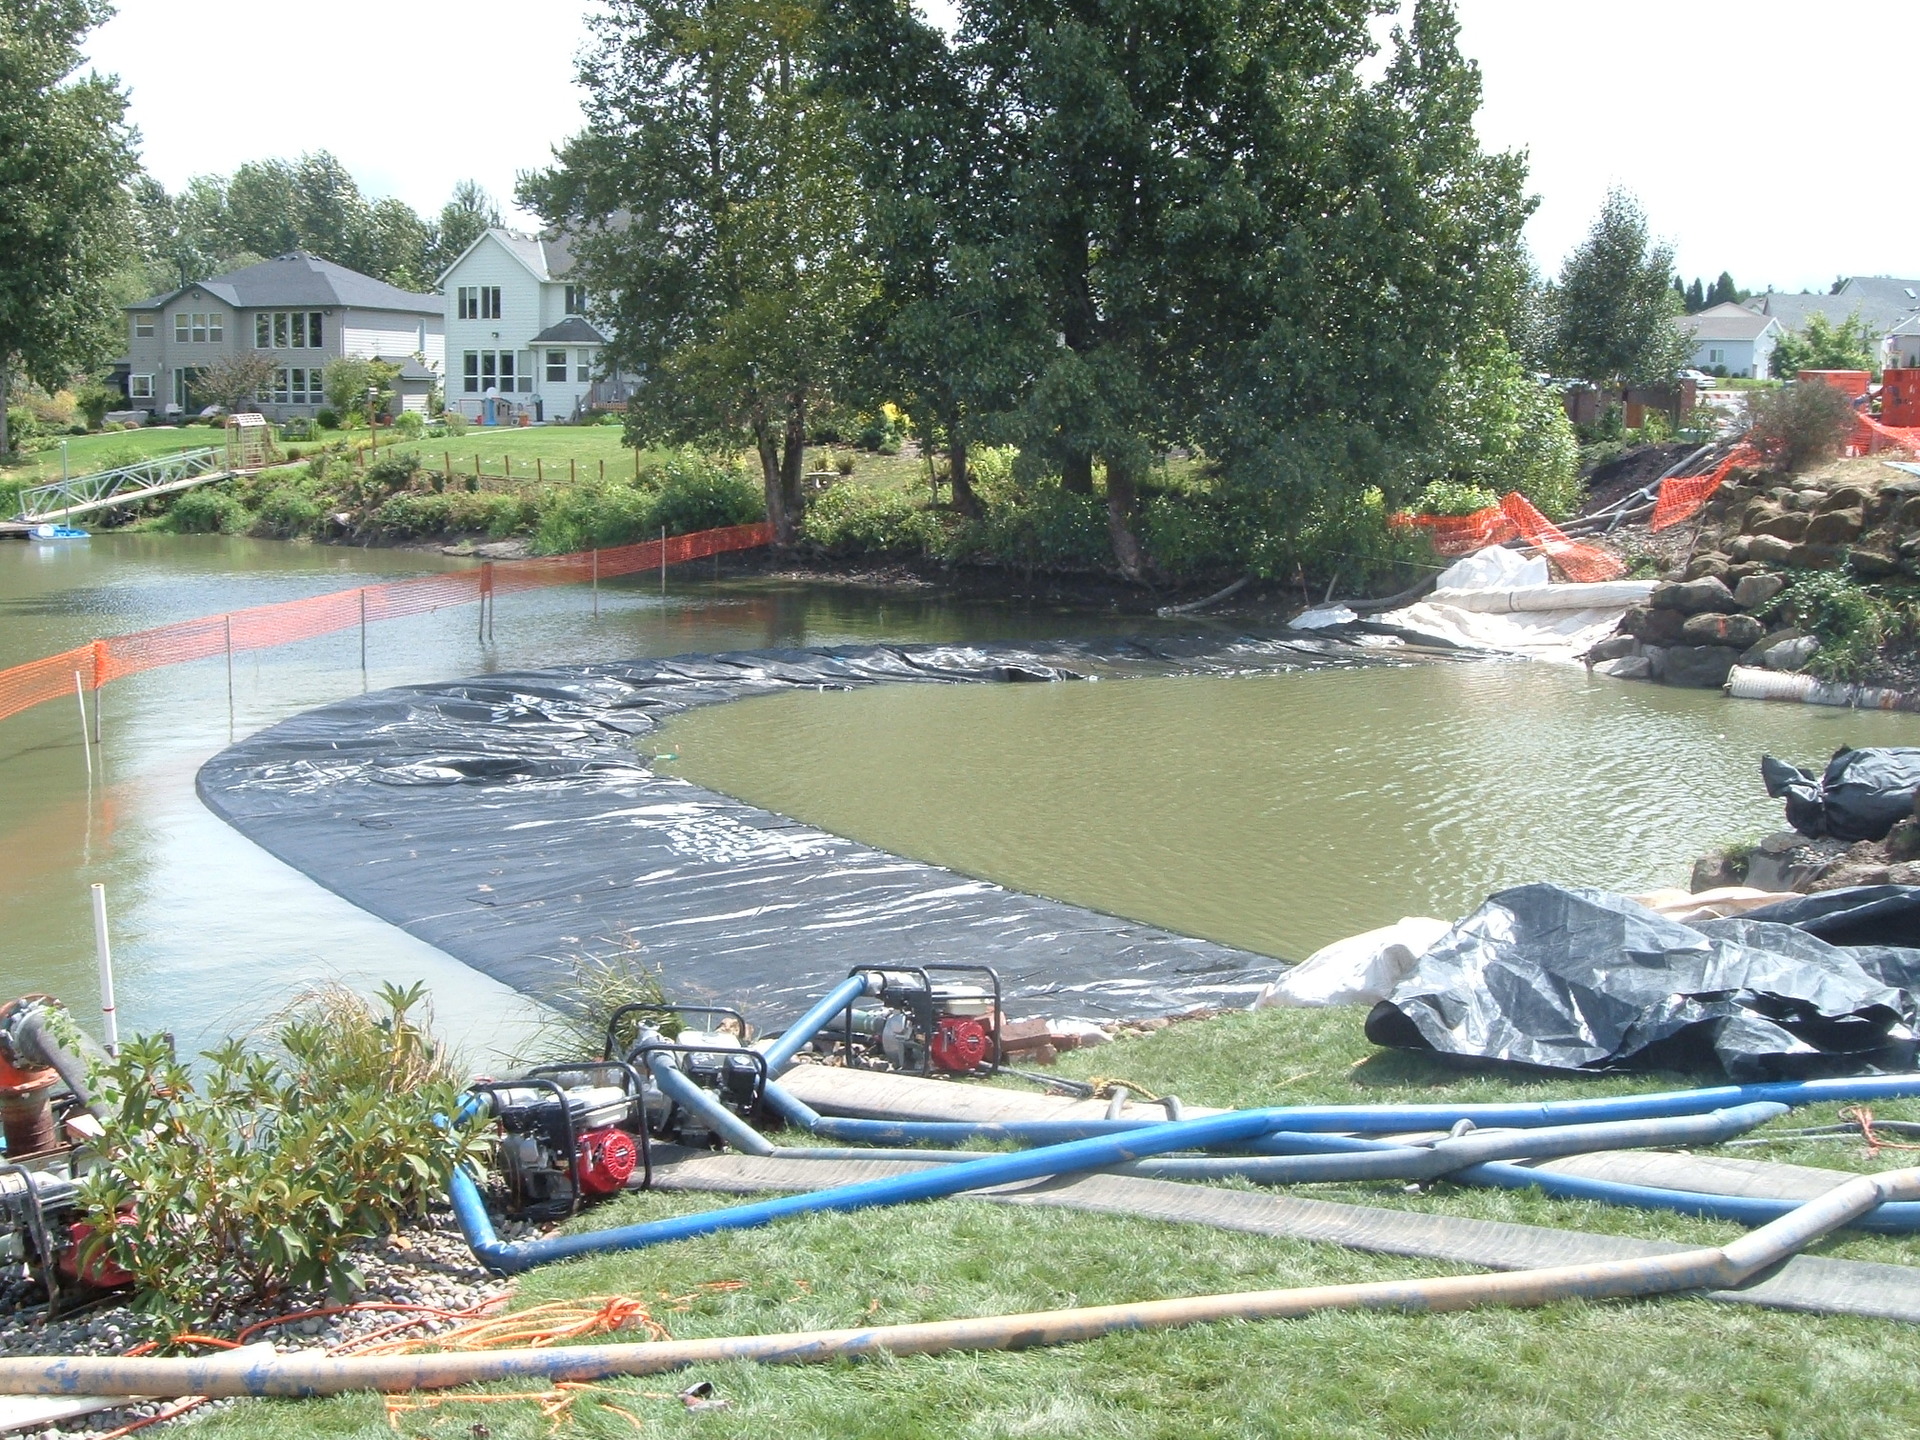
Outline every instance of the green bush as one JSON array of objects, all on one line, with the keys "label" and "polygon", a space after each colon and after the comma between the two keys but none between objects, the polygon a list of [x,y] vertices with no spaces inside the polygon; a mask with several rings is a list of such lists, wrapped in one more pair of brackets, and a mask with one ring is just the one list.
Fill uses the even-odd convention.
[{"label": "green bush", "polygon": [[124,402],[120,392],[100,384],[89,384],[76,392],[76,403],[89,429],[98,430],[104,425],[107,411],[118,407]]},{"label": "green bush", "polygon": [[1806,665],[1807,671],[1820,677],[1844,681],[1856,680],[1874,668],[1896,618],[1892,606],[1836,570],[1807,574],[1791,584],[1775,601],[1771,613],[1788,615],[1795,625],[1817,637],[1820,647]]},{"label": "green bush", "polygon": [[534,550],[545,555],[631,544],[658,534],[653,519],[653,494],[629,482],[589,480],[570,485],[547,488],[532,495]]},{"label": "green bush", "polygon": [[649,524],[654,534],[664,525],[669,534],[682,534],[754,523],[765,517],[764,499],[758,486],[737,468],[689,450],[675,454],[651,473],[656,488]]},{"label": "green bush", "polygon": [[7,426],[10,446],[16,450],[21,449],[30,441],[42,438],[43,428],[30,409],[24,406],[12,406],[7,409]]},{"label": "green bush", "polygon": [[315,422],[320,428],[328,430],[338,429],[339,418],[334,410],[323,406],[315,414]]},{"label": "green bush", "polygon": [[1848,397],[1836,388],[1819,381],[1810,381],[1750,395],[1747,439],[1788,473],[1802,470],[1838,455],[1855,424],[1855,413]]},{"label": "green bush", "polygon": [[425,420],[419,412],[407,410],[395,416],[391,427],[394,434],[404,439],[417,440],[422,434],[425,428]]},{"label": "green bush", "polygon": [[411,488],[421,474],[422,464],[418,453],[387,451],[367,465],[358,477],[355,488],[356,498],[363,506],[378,507],[388,497]]},{"label": "green bush", "polygon": [[345,1296],[362,1283],[349,1254],[354,1242],[384,1234],[443,1194],[453,1168],[473,1151],[473,1140],[437,1119],[454,1112],[458,1092],[455,1070],[416,1012],[423,990],[385,985],[377,1007],[344,990],[323,991],[297,1006],[278,1023],[271,1052],[233,1040],[205,1053],[199,1073],[176,1061],[166,1037],[140,1037],[125,1044],[100,1085],[109,1111],[85,1194],[99,1250],[136,1279],[142,1306],[159,1316],[161,1336],[211,1321],[238,1305],[298,1289]]},{"label": "green bush", "polygon": [[208,533],[239,534],[248,527],[251,518],[240,498],[223,488],[208,486],[187,492],[174,501],[167,515],[167,527],[178,533]]},{"label": "green bush", "polygon": [[322,515],[321,507],[297,486],[286,483],[271,490],[260,503],[252,527],[254,533],[277,538],[290,538],[311,532]]},{"label": "green bush", "polygon": [[929,511],[923,502],[903,491],[842,482],[831,487],[811,502],[801,524],[802,537],[828,554],[843,558],[889,555],[904,558],[917,558],[940,550],[945,535],[940,517]]},{"label": "green bush", "polygon": [[1498,506],[1501,497],[1497,492],[1484,486],[1436,479],[1427,485],[1411,508],[1417,513],[1441,516],[1465,516]]}]

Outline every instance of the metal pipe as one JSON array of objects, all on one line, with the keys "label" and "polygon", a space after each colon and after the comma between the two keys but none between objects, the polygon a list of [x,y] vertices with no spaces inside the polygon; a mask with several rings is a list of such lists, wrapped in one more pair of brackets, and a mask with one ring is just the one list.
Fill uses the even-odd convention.
[{"label": "metal pipe", "polygon": [[718,1097],[705,1090],[679,1070],[674,1055],[667,1051],[648,1051],[643,1048],[638,1052],[638,1062],[645,1065],[655,1082],[668,1097],[697,1115],[733,1149],[752,1155],[764,1156],[773,1155],[778,1147],[721,1103]]},{"label": "metal pipe", "polygon": [[637,1249],[719,1231],[758,1227],[792,1215],[860,1209],[954,1195],[969,1190],[1104,1167],[1174,1150],[1247,1140],[1275,1126],[1272,1111],[1242,1111],[1144,1128],[1127,1135],[1076,1140],[1058,1146],[989,1155],[946,1166],[619,1228],[509,1243],[498,1240],[477,1185],[464,1170],[455,1170],[449,1193],[459,1224],[477,1258],[498,1273],[515,1273],[547,1262],[608,1251]]},{"label": "metal pipe", "polygon": [[60,1029],[71,1031],[71,1044],[54,1034],[53,1015],[67,1016],[64,1007],[50,996],[24,996],[0,1007],[0,1055],[22,1068],[39,1067],[52,1068],[81,1104],[101,1120],[106,1118],[105,1105],[93,1098],[87,1075],[91,1063],[108,1064],[109,1060],[95,1042],[70,1021]]},{"label": "metal pipe", "polygon": [[817,1363],[870,1355],[922,1355],[1030,1347],[1089,1339],[1118,1332],[1154,1330],[1221,1321],[1290,1318],[1342,1309],[1443,1313],[1487,1305],[1536,1306],[1568,1299],[1624,1298],[1733,1287],[1890,1200],[1920,1200],[1920,1169],[1854,1178],[1766,1226],[1725,1246],[1583,1266],[1203,1296],[968,1319],[807,1332],[626,1344],[397,1356],[333,1356],[311,1353],[264,1358],[232,1352],[203,1358],[37,1357],[0,1359],[0,1393],[172,1396],[315,1396],[362,1390],[395,1392],[501,1381],[593,1381],[724,1362]]}]

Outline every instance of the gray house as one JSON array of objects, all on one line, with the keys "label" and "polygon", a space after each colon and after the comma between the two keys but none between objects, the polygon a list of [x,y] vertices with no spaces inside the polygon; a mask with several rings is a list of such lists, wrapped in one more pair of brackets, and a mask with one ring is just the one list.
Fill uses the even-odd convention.
[{"label": "gray house", "polygon": [[1744,303],[1749,310],[1778,319],[1787,332],[1802,332],[1811,316],[1817,312],[1836,325],[1857,314],[1869,329],[1869,345],[1877,344],[1877,359],[1882,364],[1892,357],[1896,330],[1920,315],[1920,279],[1884,276],[1859,276],[1847,278],[1833,294],[1766,292],[1752,297]]},{"label": "gray house", "polygon": [[1756,378],[1769,376],[1772,354],[1784,330],[1779,320],[1729,301],[1690,315],[1674,317],[1674,325],[1690,338],[1693,348],[1689,364],[1714,375]]},{"label": "gray house", "polygon": [[127,307],[129,342],[127,380],[129,406],[161,417],[196,413],[202,406],[192,390],[196,374],[218,358],[246,352],[267,354],[275,364],[269,383],[260,393],[260,410],[273,420],[312,415],[325,404],[321,379],[327,361],[343,356],[407,362],[411,383],[400,387],[405,408],[424,409],[431,377],[444,375],[444,306],[440,296],[414,294],[297,250],[225,275],[213,277]]}]

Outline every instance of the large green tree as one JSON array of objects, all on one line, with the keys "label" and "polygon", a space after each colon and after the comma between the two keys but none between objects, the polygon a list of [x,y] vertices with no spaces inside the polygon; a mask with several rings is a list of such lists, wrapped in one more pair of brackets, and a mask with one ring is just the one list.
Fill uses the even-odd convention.
[{"label": "large green tree", "polygon": [[113,13],[104,0],[0,0],[0,258],[0,455],[11,449],[5,416],[12,378],[19,373],[51,388],[99,362],[118,338],[108,288],[131,253],[135,216],[126,186],[137,171],[133,133],[125,122],[126,96],[112,78],[78,74],[82,39]]},{"label": "large green tree", "polygon": [[1653,237],[1644,212],[1630,192],[1611,189],[1587,237],[1565,262],[1559,284],[1558,369],[1609,391],[1630,384],[1657,384],[1669,380],[1693,348],[1690,337],[1672,322],[1682,309],[1671,288],[1673,248]]},{"label": "large green tree", "polygon": [[1770,360],[1771,374],[1777,378],[1791,379],[1801,370],[1879,370],[1879,336],[1856,310],[1838,323],[1817,312],[1810,314],[1802,331],[1785,333],[1777,343]]},{"label": "large green tree", "polygon": [[488,229],[502,225],[502,218],[497,202],[476,180],[468,179],[458,183],[432,226],[432,236],[427,259],[431,278],[436,279]]},{"label": "large green tree", "polygon": [[813,84],[814,9],[788,0],[610,0],[591,23],[593,38],[580,70],[588,125],[560,148],[555,166],[522,182],[521,201],[572,235],[578,274],[614,325],[606,359],[642,377],[626,415],[633,442],[747,442],[760,459],[767,513],[781,543],[792,540],[802,507],[801,476],[809,413],[832,392],[864,281],[853,247],[859,200],[846,160],[841,110]]}]

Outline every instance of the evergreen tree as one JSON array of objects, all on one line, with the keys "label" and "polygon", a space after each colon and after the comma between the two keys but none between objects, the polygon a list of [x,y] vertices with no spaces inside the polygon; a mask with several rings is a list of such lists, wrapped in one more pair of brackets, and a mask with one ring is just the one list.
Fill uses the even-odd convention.
[{"label": "evergreen tree", "polygon": [[21,374],[51,389],[99,362],[121,335],[108,287],[133,252],[139,213],[126,188],[137,172],[133,133],[125,122],[126,96],[114,80],[93,74],[78,77],[84,37],[113,14],[104,0],[0,0],[0,256],[0,455],[10,451],[6,404],[13,377]]},{"label": "evergreen tree", "polygon": [[1714,292],[1703,291],[1701,280],[1697,276],[1687,289],[1683,298],[1685,311],[1689,314],[1696,313],[1719,302],[1714,296],[1717,292],[1717,286]]},{"label": "evergreen tree", "polygon": [[458,183],[432,227],[426,265],[434,281],[487,230],[501,225],[502,219],[497,202],[476,180],[468,179]]},{"label": "evergreen tree", "polygon": [[1623,189],[1611,190],[1588,236],[1564,264],[1560,282],[1561,307],[1558,346],[1560,371],[1609,390],[1636,383],[1659,383],[1669,379],[1691,350],[1690,339],[1672,322],[1677,309],[1667,282],[1672,270],[1672,248],[1653,239],[1639,202]]}]

